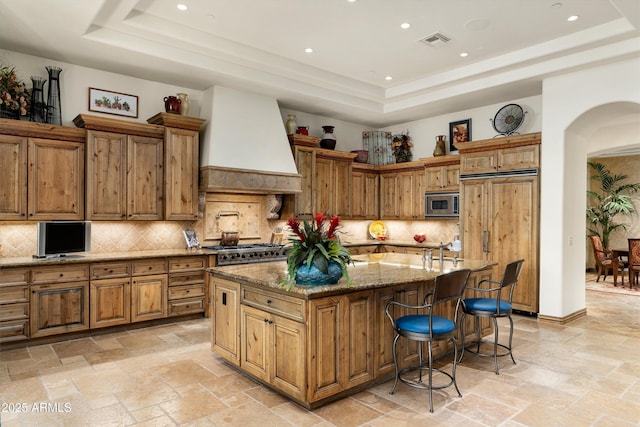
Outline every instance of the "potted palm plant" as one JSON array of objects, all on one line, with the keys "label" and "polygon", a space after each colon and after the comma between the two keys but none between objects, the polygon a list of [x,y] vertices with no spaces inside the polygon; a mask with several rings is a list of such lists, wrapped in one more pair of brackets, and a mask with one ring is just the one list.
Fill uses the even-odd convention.
[{"label": "potted palm plant", "polygon": [[587,191],[590,206],[586,209],[586,214],[588,225],[588,232],[599,236],[605,249],[609,247],[609,237],[612,232],[619,228],[626,229],[627,224],[614,221],[617,216],[622,215],[630,215],[636,212],[635,207],[630,195],[640,189],[640,183],[621,183],[629,177],[624,174],[614,174],[606,168],[604,164],[597,162],[587,162],[594,174],[590,177],[598,182],[599,187],[596,192],[591,190]]},{"label": "potted palm plant", "polygon": [[295,283],[303,285],[324,285],[337,283],[343,275],[347,280],[347,284],[351,283],[346,266],[353,262],[348,250],[342,246],[337,233],[340,219],[337,215],[331,216],[327,214],[316,213],[313,221],[309,222],[305,220],[301,221],[297,218],[291,218],[286,222],[294,235],[290,240],[291,246],[287,259],[287,279],[280,284],[289,289]]}]

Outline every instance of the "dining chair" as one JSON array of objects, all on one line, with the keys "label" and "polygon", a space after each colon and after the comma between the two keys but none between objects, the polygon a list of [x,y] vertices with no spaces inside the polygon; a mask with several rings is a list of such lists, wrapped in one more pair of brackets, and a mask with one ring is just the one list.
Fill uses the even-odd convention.
[{"label": "dining chair", "polygon": [[[391,322],[395,335],[393,343],[393,354],[395,370],[395,381],[389,394],[393,394],[399,381],[412,387],[429,390],[429,410],[433,413],[433,390],[441,389],[454,385],[459,397],[462,397],[456,381],[456,367],[458,352],[456,333],[458,329],[458,315],[462,296],[470,275],[470,269],[462,269],[438,275],[435,280],[433,291],[425,296],[423,305],[416,306],[394,301],[388,303],[385,308],[385,313]],[[452,340],[454,353],[453,364],[451,373],[433,367],[433,341]],[[399,369],[397,357],[397,344],[400,337],[410,340],[418,341],[418,365]],[[392,312],[394,306],[398,306],[413,310],[420,310],[420,314],[405,315],[394,319]],[[436,315],[437,307],[443,307],[445,312],[450,312],[444,304],[451,301],[455,306],[452,316],[448,317]],[[433,380],[434,371],[448,377],[448,382],[434,385]],[[427,342],[428,364],[423,366],[423,342]],[[423,374],[425,370],[429,379],[427,383],[423,383]]]},{"label": "dining chair", "polygon": [[[487,279],[480,281],[476,287],[467,287],[468,290],[473,290],[479,292],[479,297],[462,299],[461,336],[461,347],[460,362],[466,350],[479,356],[488,356],[494,358],[495,373],[499,375],[498,357],[510,356],[514,364],[516,364],[512,351],[513,326],[512,313],[512,304],[513,292],[518,281],[524,260],[520,259],[506,265],[503,277],[500,282]],[[481,339],[480,318],[493,318],[494,336],[493,343]],[[475,341],[465,347],[465,321],[466,315],[474,316],[475,330],[478,336]],[[507,317],[510,324],[508,344],[499,344],[499,330],[497,318]],[[492,353],[481,352],[480,346],[483,342],[492,344],[493,349]],[[501,353],[498,352],[498,346],[505,350]],[[471,348],[476,345],[475,351]]]},{"label": "dining chair", "polygon": [[628,253],[629,270],[630,288],[632,288],[634,284],[638,285],[638,278],[640,275],[640,238],[628,238],[628,243],[629,255]]},{"label": "dining chair", "polygon": [[[605,280],[609,272],[613,273],[613,269],[617,268],[622,272],[624,268],[624,264],[619,261],[616,262],[613,257],[611,251],[605,248],[604,247],[600,238],[598,235],[590,235],[589,238],[591,242],[595,259],[597,272],[597,277],[596,282],[599,282],[601,276],[603,276],[603,280]],[[622,279],[622,285],[624,285],[624,275],[621,275]]]}]

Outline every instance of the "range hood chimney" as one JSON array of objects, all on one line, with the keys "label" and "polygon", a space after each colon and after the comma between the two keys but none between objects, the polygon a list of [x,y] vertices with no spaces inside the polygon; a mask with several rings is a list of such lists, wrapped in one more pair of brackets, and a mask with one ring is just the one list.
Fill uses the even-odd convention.
[{"label": "range hood chimney", "polygon": [[301,189],[301,177],[297,171],[277,101],[273,98],[220,86],[214,86],[204,91],[202,103],[202,117],[208,121],[201,143],[200,186],[202,191],[215,192],[269,194],[299,193]]}]

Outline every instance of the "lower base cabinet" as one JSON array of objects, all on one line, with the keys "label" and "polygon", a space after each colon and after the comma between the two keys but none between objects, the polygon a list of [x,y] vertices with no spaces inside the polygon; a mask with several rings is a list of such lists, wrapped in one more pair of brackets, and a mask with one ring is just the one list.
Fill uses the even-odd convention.
[{"label": "lower base cabinet", "polygon": [[212,308],[212,351],[220,355],[235,365],[240,366],[240,329],[239,325],[240,313],[240,284],[235,282],[218,278],[212,278],[211,285],[213,297]]},{"label": "lower base cabinet", "polygon": [[244,370],[294,398],[300,400],[304,399],[306,390],[305,371],[306,348],[305,331],[305,325],[243,304],[240,308],[241,318],[241,365]]},{"label": "lower base cabinet", "polygon": [[132,322],[159,319],[167,317],[167,302],[168,276],[165,274],[154,275],[135,277],[132,279],[131,290],[131,302],[132,310],[131,317]]},{"label": "lower base cabinet", "polygon": [[78,331],[89,329],[89,281],[36,285],[31,286],[30,306],[31,318],[31,338]]},{"label": "lower base cabinet", "polygon": [[90,284],[90,328],[98,328],[112,326],[130,323],[131,319],[131,282],[129,278],[118,278],[112,279],[92,280]]}]

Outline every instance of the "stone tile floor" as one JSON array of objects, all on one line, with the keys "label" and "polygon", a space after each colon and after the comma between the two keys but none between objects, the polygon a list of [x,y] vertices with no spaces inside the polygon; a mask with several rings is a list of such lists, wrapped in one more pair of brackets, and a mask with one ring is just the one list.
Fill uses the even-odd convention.
[{"label": "stone tile floor", "polygon": [[434,392],[434,414],[429,414],[427,392],[399,385],[394,395],[389,395],[391,381],[312,411],[306,410],[235,371],[210,352],[209,321],[204,319],[101,335],[64,342],[0,351],[0,426],[11,426],[278,426],[546,426],[640,426],[640,298],[624,295],[587,291],[587,316],[564,325],[536,321],[533,317],[515,316],[514,348],[517,366],[507,358],[500,359],[500,375],[495,375],[491,359],[466,355],[458,370],[458,381],[463,397],[458,398],[453,388]]}]

